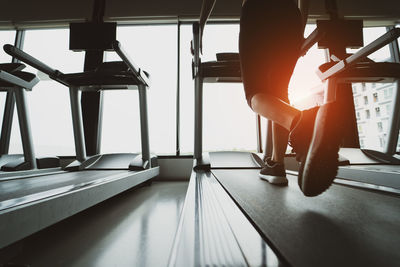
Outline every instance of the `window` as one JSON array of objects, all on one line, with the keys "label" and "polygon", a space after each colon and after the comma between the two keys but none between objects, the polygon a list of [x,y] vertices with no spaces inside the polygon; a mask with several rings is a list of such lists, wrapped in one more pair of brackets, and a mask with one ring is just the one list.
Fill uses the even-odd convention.
[{"label": "window", "polygon": [[373,101],[376,102],[378,101],[378,93],[373,93]]},{"label": "window", "polygon": [[363,129],[362,125],[358,124],[358,130],[359,134],[362,134],[363,133]]},{"label": "window", "polygon": [[360,117],[360,112],[356,112],[356,116],[357,120],[358,120],[362,119]]},{"label": "window", "polygon": [[394,86],[393,85],[391,86],[390,87],[385,89],[384,92],[384,96],[385,100],[387,99],[391,99],[393,96],[393,88]]},{"label": "window", "polygon": [[[37,73],[37,70],[29,67],[25,70],[38,74],[42,80],[34,87],[32,92],[28,92],[27,98],[29,106],[33,139],[36,153],[40,156],[43,155],[75,155],[69,93],[68,88],[50,79],[42,73]],[[83,70],[83,53],[78,53],[69,51],[69,33],[68,29],[53,29],[49,30],[32,30],[26,31],[24,47],[24,51],[44,62],[48,65],[65,73],[72,72],[77,72]]]},{"label": "window", "polygon": [[[364,46],[368,45],[386,32],[386,28],[384,27],[365,27],[363,30],[364,42]],[[371,54],[369,57],[371,59],[378,62],[387,61],[390,57],[390,53],[389,46],[386,46]],[[350,53],[354,53],[359,49],[348,49],[346,50]]]},{"label": "window", "polygon": [[16,31],[0,30],[0,44],[1,48],[0,57],[0,63],[7,63],[11,62],[11,56],[4,52],[3,47],[6,44],[14,44],[15,41]]},{"label": "window", "polygon": [[376,107],[375,109],[376,113],[376,117],[380,117],[381,116],[380,111],[380,107]]},{"label": "window", "polygon": [[388,115],[389,116],[391,112],[391,104],[386,104],[386,115]]},{"label": "window", "polygon": [[355,97],[354,99],[354,103],[355,107],[358,107],[359,105],[359,100],[358,102],[359,98],[360,97]]},{"label": "window", "polygon": [[[370,113],[374,112],[375,114],[370,114],[368,119],[367,111],[365,114],[368,121],[358,121],[359,124],[363,123],[364,136],[362,137],[364,140],[364,148],[382,151],[383,147],[377,137],[378,133],[377,122],[379,117],[386,116],[387,112],[383,106],[390,102],[392,106],[394,95],[390,95],[389,88],[395,88],[395,84],[379,83],[374,82],[365,84],[361,83],[353,84],[353,86],[360,86],[364,92],[364,95],[372,96],[371,101],[368,101],[368,97],[364,97],[364,108],[369,110]],[[386,32],[386,27],[370,27],[363,29],[364,39],[364,46],[368,45]],[[391,61],[391,53],[388,45],[367,57],[377,62]],[[381,134],[379,133],[383,139],[382,142],[385,143],[385,134],[387,135],[388,128],[383,125]],[[357,50],[348,49],[348,53],[353,53]],[[374,110],[377,106],[382,108],[378,111]],[[384,100],[385,100],[385,104],[380,104]],[[383,95],[379,95],[381,90]],[[391,120],[390,114],[388,119]],[[385,92],[386,88],[388,92]]]},{"label": "window", "polygon": [[368,105],[368,96],[364,96],[364,104],[367,105]]},{"label": "window", "polygon": [[366,119],[369,119],[370,117],[370,112],[367,108],[367,110],[365,110]]},{"label": "window", "polygon": [[[312,101],[307,101],[315,91],[321,87],[321,81],[317,75],[315,71],[321,64],[325,63],[325,50],[317,48],[317,44],[315,44],[307,53],[305,56],[299,58],[290,81],[289,88],[289,96],[290,102],[296,107],[301,108],[309,108],[314,105],[319,104],[323,104],[323,102],[317,102],[322,100],[324,98],[318,100],[312,99]],[[314,25],[307,25],[305,29],[305,36],[307,36],[317,27]]]},{"label": "window", "polygon": [[352,87],[353,94],[357,94],[357,88],[354,84]]},{"label": "window", "polygon": [[377,124],[378,130],[378,132],[382,132],[383,130],[382,122],[378,122]]},{"label": "window", "polygon": [[381,149],[383,149],[385,145],[385,139],[383,137],[379,137],[379,144]]},{"label": "window", "polygon": [[[256,132],[255,115],[252,110],[248,107],[244,94],[242,83],[204,83],[203,90],[203,151],[233,150],[256,151]],[[192,57],[189,50],[190,44],[192,37],[192,25],[183,25],[181,28],[181,76],[180,84],[181,88],[181,147],[182,153],[193,153],[193,140],[194,136],[193,129],[194,84],[192,79],[191,66]],[[220,52],[238,52],[238,44],[239,24],[208,24],[204,33],[202,62],[216,60],[215,55]]]},{"label": "window", "polygon": [[360,148],[364,148],[364,139],[360,138]]},{"label": "window", "polygon": [[[141,68],[150,74],[151,82],[147,95],[150,144],[151,153],[174,155],[176,151],[175,143],[176,137],[176,99],[177,77],[177,25],[147,25],[145,26],[121,26],[117,28],[117,38],[133,61]],[[134,90],[126,90],[116,91],[104,91],[103,121],[102,142],[101,153],[124,152],[136,152],[141,151],[140,122],[138,92]],[[106,61],[120,60],[120,58],[114,53],[106,53]],[[194,90],[191,88],[182,88],[182,90]],[[189,50],[188,45],[184,47]]]}]

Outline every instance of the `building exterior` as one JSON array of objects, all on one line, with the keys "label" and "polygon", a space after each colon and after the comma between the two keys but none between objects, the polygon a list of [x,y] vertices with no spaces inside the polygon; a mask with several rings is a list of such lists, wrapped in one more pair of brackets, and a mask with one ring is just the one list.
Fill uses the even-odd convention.
[{"label": "building exterior", "polygon": [[353,90],[354,102],[361,148],[366,148],[380,151],[384,151],[387,139],[389,126],[391,119],[394,94],[396,89],[396,84],[380,83],[354,83],[352,86]]}]

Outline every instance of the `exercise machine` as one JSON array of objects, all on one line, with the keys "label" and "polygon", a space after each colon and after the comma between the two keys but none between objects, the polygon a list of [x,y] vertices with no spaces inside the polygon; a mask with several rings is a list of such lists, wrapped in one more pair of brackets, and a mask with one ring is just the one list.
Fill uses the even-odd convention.
[{"label": "exercise machine", "polygon": [[[0,189],[2,193],[0,200],[0,231],[2,238],[0,242],[0,248],[35,232],[133,187],[148,182],[159,174],[159,169],[156,156],[150,154],[147,112],[147,98],[146,91],[150,85],[149,75],[132,61],[116,39],[116,23],[90,23],[78,25],[71,25],[70,47],[75,50],[84,49],[113,50],[120,56],[121,61],[100,63],[98,67],[93,70],[77,73],[65,74],[50,67],[34,57],[11,45],[5,45],[4,49],[7,53],[46,74],[51,78],[60,83],[69,87],[76,156],[76,161],[67,166],[62,173],[32,177],[25,179],[0,182]],[[139,90],[141,137],[142,153],[101,154],[92,156],[86,154],[80,97],[81,91],[94,92],[106,90]],[[104,37],[100,43],[98,38],[90,38],[90,32],[102,32]],[[86,39],[74,38],[76,34],[82,36],[82,29],[87,31]],[[107,31],[108,35],[102,31]]]},{"label": "exercise machine", "polygon": [[[59,159],[56,157],[51,157],[37,158],[35,154],[33,143],[28,109],[26,99],[26,92],[31,90],[39,81],[35,74],[22,71],[26,66],[21,63],[7,63],[5,64],[0,64],[0,90],[7,93],[3,118],[1,136],[0,166],[1,168],[0,179],[23,175],[53,172],[59,170]],[[23,149],[23,155],[17,154],[8,154],[12,121],[15,103],[16,103]]]},{"label": "exercise machine", "polygon": [[[288,187],[278,187],[259,179],[258,175],[263,163],[256,153],[235,152],[202,153],[202,97],[203,83],[213,81],[240,81],[238,62],[201,62],[200,53],[199,26],[196,22],[193,26],[193,67],[195,83],[195,152],[193,169],[182,215],[168,266],[206,266],[211,265],[234,266],[397,266],[400,259],[395,247],[399,244],[400,236],[397,230],[400,208],[398,200],[399,191],[392,187],[387,191],[379,186],[371,187],[357,187],[335,183],[327,192],[316,198],[310,199],[303,196],[297,185],[297,176],[288,174],[289,183]],[[332,77],[325,74],[325,78],[333,78],[341,72],[344,76],[347,68],[352,68],[346,62],[341,60],[328,66]],[[305,40],[303,48],[309,47],[330,33],[320,27]],[[378,40],[379,45],[372,45],[376,48],[396,39],[397,28]],[[366,46],[349,58],[360,59],[365,57],[367,51],[372,51],[371,46]],[[327,92],[328,97],[332,92],[332,87]],[[331,80],[328,85],[334,85]]]}]

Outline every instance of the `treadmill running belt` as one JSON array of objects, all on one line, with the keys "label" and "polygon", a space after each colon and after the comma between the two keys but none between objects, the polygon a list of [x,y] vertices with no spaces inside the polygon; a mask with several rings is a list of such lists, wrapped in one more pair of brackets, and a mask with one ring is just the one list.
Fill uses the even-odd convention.
[{"label": "treadmill running belt", "polygon": [[330,189],[318,197],[310,198],[304,197],[297,184],[297,177],[289,176],[289,187],[283,187],[273,186],[258,178],[258,170],[212,170],[214,175],[260,232],[279,252],[292,266],[399,266],[400,258],[400,198],[392,195],[387,195],[333,184]]}]

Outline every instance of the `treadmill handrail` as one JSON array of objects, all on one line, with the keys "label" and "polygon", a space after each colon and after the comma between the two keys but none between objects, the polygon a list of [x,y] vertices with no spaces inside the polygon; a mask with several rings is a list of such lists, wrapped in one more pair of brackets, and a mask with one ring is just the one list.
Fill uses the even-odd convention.
[{"label": "treadmill handrail", "polygon": [[325,36],[326,32],[322,31],[320,28],[316,28],[312,33],[307,36],[307,37],[303,42],[300,49],[300,55],[298,56],[304,56],[313,45],[318,42]]},{"label": "treadmill handrail", "polygon": [[37,77],[30,82],[28,82],[18,77],[3,70],[0,70],[0,80],[13,84],[16,86],[27,89],[28,90],[32,90],[32,89],[38,82],[39,81]]},{"label": "treadmill handrail", "polygon": [[390,43],[400,37],[400,28],[394,28],[384,34],[377,39],[361,49],[352,55],[340,61],[324,72],[317,73],[322,81],[326,80],[339,73],[343,71],[350,66],[358,62],[369,55]]},{"label": "treadmill handrail", "polygon": [[69,86],[69,85],[62,77],[64,74],[58,70],[52,68],[41,61],[37,59],[16,47],[12,45],[8,44],[6,44],[3,48],[6,53],[27,64],[46,74],[51,78],[67,86]]},{"label": "treadmill handrail", "polygon": [[141,83],[146,86],[147,86],[151,83],[145,74],[142,74],[143,72],[130,58],[123,48],[120,42],[116,40],[117,41],[114,41],[112,45],[114,50],[120,57],[125,63],[129,68],[133,74],[139,81]]}]

